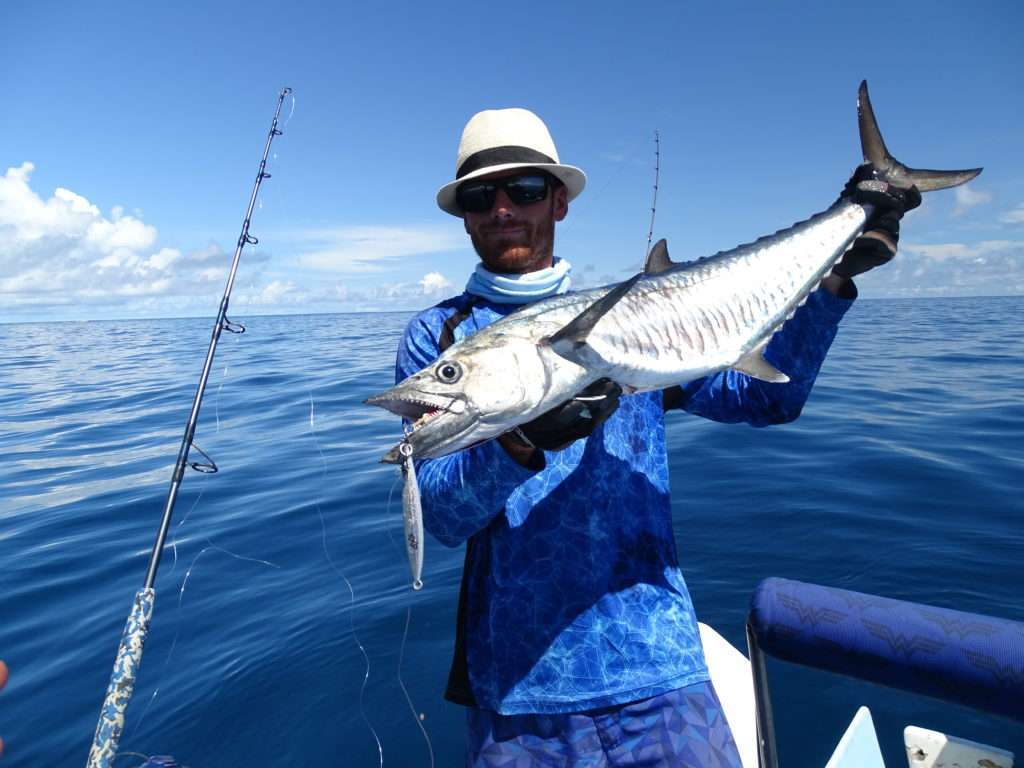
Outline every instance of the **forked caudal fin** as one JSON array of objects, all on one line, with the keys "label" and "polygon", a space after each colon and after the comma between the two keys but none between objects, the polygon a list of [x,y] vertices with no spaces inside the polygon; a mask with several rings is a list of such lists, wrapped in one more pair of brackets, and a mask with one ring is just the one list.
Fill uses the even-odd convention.
[{"label": "forked caudal fin", "polygon": [[904,188],[915,186],[921,193],[957,186],[971,180],[981,173],[982,168],[947,171],[908,168],[891,156],[884,143],[871,105],[866,81],[861,81],[858,93],[858,119],[861,143],[864,160],[871,163],[881,174],[885,180],[897,187]]}]

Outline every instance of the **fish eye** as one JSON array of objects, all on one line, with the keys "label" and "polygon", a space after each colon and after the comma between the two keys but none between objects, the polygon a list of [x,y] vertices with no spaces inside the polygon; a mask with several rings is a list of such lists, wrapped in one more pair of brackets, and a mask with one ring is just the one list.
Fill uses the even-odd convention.
[{"label": "fish eye", "polygon": [[437,368],[435,372],[437,379],[443,383],[450,384],[455,383],[462,376],[462,370],[460,365],[453,361],[447,361],[440,364]]}]

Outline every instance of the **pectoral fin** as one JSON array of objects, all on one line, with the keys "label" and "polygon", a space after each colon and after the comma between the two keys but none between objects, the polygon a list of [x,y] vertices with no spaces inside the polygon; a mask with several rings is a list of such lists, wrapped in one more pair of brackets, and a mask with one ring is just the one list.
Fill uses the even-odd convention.
[{"label": "pectoral fin", "polygon": [[733,369],[746,374],[754,378],[771,383],[786,383],[790,381],[789,377],[777,369],[764,358],[763,354],[769,340],[766,340],[748,353],[732,366]]},{"label": "pectoral fin", "polygon": [[560,330],[545,340],[557,354],[570,361],[580,365],[585,365],[578,352],[586,345],[587,337],[599,321],[632,287],[643,274],[637,274],[615,287],[604,296],[594,302]]}]

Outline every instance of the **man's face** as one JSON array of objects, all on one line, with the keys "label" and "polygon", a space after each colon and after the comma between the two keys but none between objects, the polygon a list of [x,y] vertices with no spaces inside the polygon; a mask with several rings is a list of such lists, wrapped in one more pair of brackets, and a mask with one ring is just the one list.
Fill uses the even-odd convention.
[{"label": "man's face", "polygon": [[[536,203],[519,205],[510,200],[505,190],[499,187],[492,208],[486,212],[464,212],[465,228],[484,266],[493,272],[511,274],[523,274],[552,266],[555,222],[564,219],[568,211],[567,192],[565,186],[559,185],[550,189],[546,198]],[[481,177],[482,180],[500,179],[530,173],[529,169],[515,169]]]}]

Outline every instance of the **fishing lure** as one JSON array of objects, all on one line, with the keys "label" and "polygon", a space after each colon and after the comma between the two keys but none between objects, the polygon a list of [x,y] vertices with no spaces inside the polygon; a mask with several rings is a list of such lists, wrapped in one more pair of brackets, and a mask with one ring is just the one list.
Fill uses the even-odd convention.
[{"label": "fishing lure", "polygon": [[413,459],[413,448],[407,440],[400,445],[402,460],[401,465],[404,481],[402,498],[403,502],[403,516],[406,548],[412,576],[412,588],[417,591],[423,588],[422,576],[423,564],[423,518],[420,494]]}]

